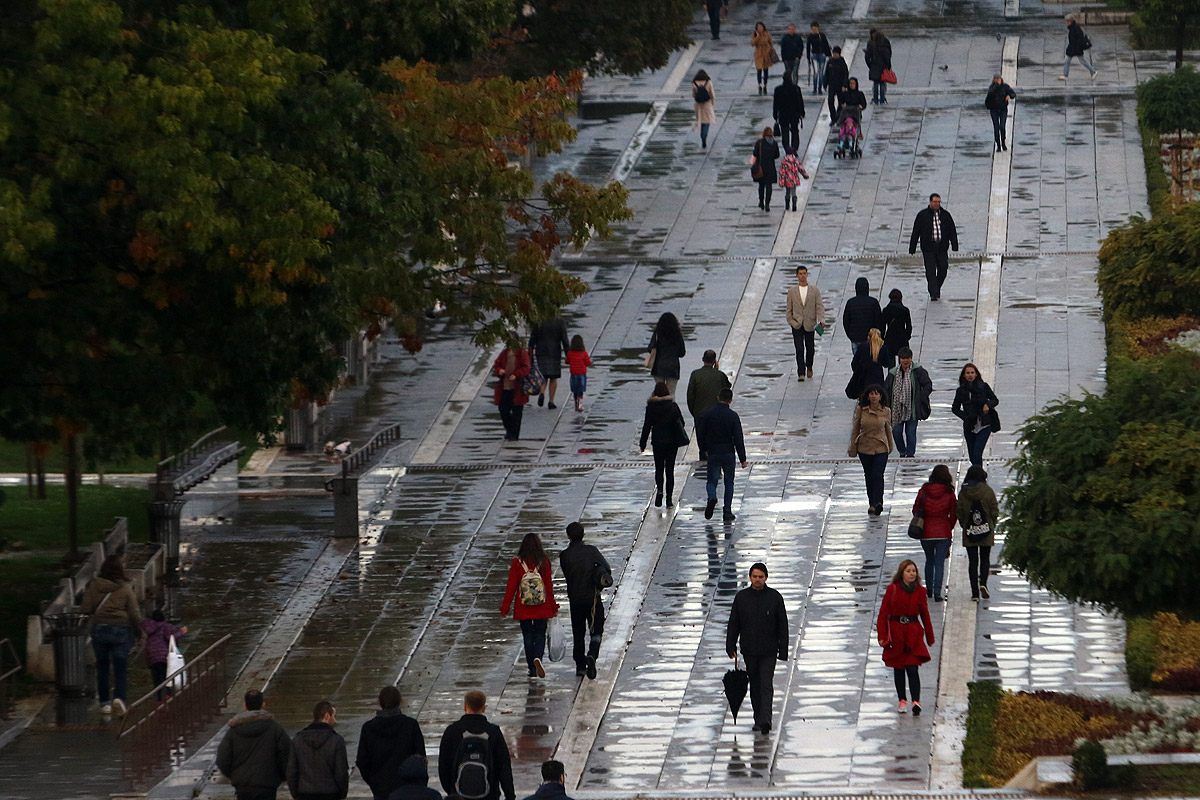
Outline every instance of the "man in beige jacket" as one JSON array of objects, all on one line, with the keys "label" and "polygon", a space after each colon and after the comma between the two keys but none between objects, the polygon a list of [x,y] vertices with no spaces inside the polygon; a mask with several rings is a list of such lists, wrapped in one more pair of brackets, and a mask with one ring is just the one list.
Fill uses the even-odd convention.
[{"label": "man in beige jacket", "polygon": [[813,377],[813,365],[815,346],[815,332],[820,325],[823,332],[826,311],[820,290],[815,286],[808,285],[808,270],[803,264],[796,268],[797,284],[789,288],[787,295],[786,317],[793,335],[799,381]]}]

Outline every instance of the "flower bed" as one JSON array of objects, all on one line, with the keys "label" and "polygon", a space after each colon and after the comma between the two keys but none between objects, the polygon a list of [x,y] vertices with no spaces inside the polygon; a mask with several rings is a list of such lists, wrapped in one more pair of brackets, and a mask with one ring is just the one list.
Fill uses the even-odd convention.
[{"label": "flower bed", "polygon": [[1151,618],[1132,619],[1129,624],[1126,649],[1127,669],[1132,685],[1137,689],[1149,689],[1173,692],[1200,692],[1200,623],[1182,621],[1174,614],[1160,613]]}]

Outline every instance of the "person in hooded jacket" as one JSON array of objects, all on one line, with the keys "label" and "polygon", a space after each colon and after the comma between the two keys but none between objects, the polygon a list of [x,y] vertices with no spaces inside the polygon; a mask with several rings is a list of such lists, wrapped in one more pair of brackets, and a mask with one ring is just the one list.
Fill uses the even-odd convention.
[{"label": "person in hooded jacket", "polygon": [[435,789],[428,786],[428,771],[427,758],[423,755],[414,755],[407,756],[400,764],[396,773],[396,788],[387,796],[386,800],[442,800],[441,794]]},{"label": "person in hooded jacket", "polygon": [[127,686],[128,658],[133,642],[133,630],[139,630],[142,619],[138,602],[126,578],[122,556],[113,553],[104,560],[96,577],[91,580],[85,590],[81,608],[82,613],[92,615],[92,629],[91,636],[96,662],[97,694],[103,714],[110,714],[115,709],[122,716],[127,709]]},{"label": "person in hooded jacket", "polygon": [[861,277],[856,280],[855,289],[855,297],[848,299],[844,307],[842,319],[842,328],[852,344],[852,356],[868,339],[869,331],[873,328],[882,329],[882,312],[878,300],[870,295],[869,283],[866,277]]},{"label": "person in hooded jacket", "polygon": [[456,760],[465,735],[486,736],[491,762],[488,766],[489,780],[489,790],[484,800],[498,800],[502,792],[506,800],[516,800],[511,763],[511,755],[503,733],[499,726],[489,721],[485,715],[487,702],[484,692],[472,690],[465,693],[462,717],[447,727],[442,737],[439,748],[438,767],[439,779],[447,796],[458,795]]},{"label": "person in hooded jacket", "polygon": [[780,156],[779,144],[775,141],[773,127],[764,127],[762,137],[755,143],[752,153],[755,165],[761,168],[760,176],[754,180],[758,183],[759,208],[769,213],[773,186],[778,177],[776,166],[776,161]]},{"label": "person in hooded jacket", "polygon": [[286,778],[291,746],[291,740],[279,722],[264,708],[265,698],[261,691],[253,689],[246,692],[244,699],[244,711],[234,716],[229,723],[229,730],[219,746],[215,764],[235,788],[237,800],[275,800],[279,786]]},{"label": "person in hooded jacket", "polygon": [[912,714],[921,714],[919,665],[931,660],[926,644],[931,645],[935,642],[926,593],[920,591],[920,578],[915,562],[906,558],[900,564],[896,573],[884,594],[876,624],[878,643],[884,648],[882,658],[886,666],[892,668],[899,701],[899,713],[906,713],[908,709],[905,683],[907,678],[912,697]]},{"label": "person in hooded jacket", "polygon": [[[957,500],[957,513],[959,522],[963,529],[963,541],[968,557],[970,587],[973,601],[979,601],[981,594],[984,599],[990,598],[986,582],[990,572],[990,552],[995,540],[996,527],[1000,512],[995,492],[987,482],[987,474],[982,466],[972,465],[968,470]],[[973,513],[977,506],[982,510],[986,532],[973,530],[975,524],[972,520]]]},{"label": "person in hooded jacket", "polygon": [[[187,633],[187,627],[178,627],[167,621],[164,612],[156,609],[152,614],[150,619],[143,618],[138,625],[145,635],[144,655],[150,672],[153,685],[157,687],[166,680],[170,647],[170,640],[173,636],[177,641]],[[157,695],[159,700],[163,699],[163,689]],[[173,690],[169,687],[165,690],[169,693]]]},{"label": "person in hooded jacket", "polygon": [[665,491],[667,507],[673,507],[674,474],[675,462],[679,447],[687,444],[679,434],[685,429],[682,413],[665,382],[658,382],[647,402],[639,444],[640,450],[644,451],[648,440],[652,441],[654,459],[656,492],[654,503],[657,508],[662,506]]},{"label": "person in hooded jacket", "polygon": [[[425,743],[418,721],[402,713],[400,690],[394,686],[386,686],[379,693],[380,710],[362,726],[355,763],[365,782],[369,785],[376,800],[386,800],[401,784],[401,767],[411,757],[417,757],[421,764],[421,772],[425,773],[424,760],[426,753]],[[428,780],[426,773],[422,785]]]},{"label": "person in hooded jacket", "polygon": [[924,514],[924,534],[921,543],[926,556],[926,594],[938,602],[943,601],[942,590],[945,562],[949,555],[954,527],[957,522],[957,500],[955,496],[953,479],[947,466],[940,463],[933,469],[929,479],[919,491],[913,507],[913,514]]},{"label": "person in hooded jacket", "polygon": [[873,85],[872,104],[887,104],[886,96],[887,84],[882,78],[884,70],[892,70],[892,47],[889,39],[879,30],[871,29],[864,55],[868,70],[868,76]]},{"label": "person in hooded jacket", "polygon": [[952,405],[952,412],[963,421],[963,429],[969,460],[972,465],[982,465],[982,455],[991,434],[1000,430],[1000,423],[995,409],[999,401],[992,389],[982,378],[976,366],[972,363],[967,363],[960,372],[959,383]]},{"label": "person in hooded jacket", "polygon": [[336,709],[329,701],[320,701],[314,707],[313,722],[294,736],[287,767],[287,780],[289,788],[295,800],[343,800],[348,795],[349,770],[345,739],[334,730],[336,723]]},{"label": "person in hooded jacket", "polygon": [[543,782],[533,794],[529,796],[524,800],[572,800],[565,792],[565,766],[558,760],[549,760],[542,763],[541,772]]},{"label": "person in hooded jacket", "polygon": [[802,90],[794,81],[791,75],[785,72],[782,82],[775,89],[773,95],[773,116],[780,128],[783,147],[794,151],[799,148],[799,126],[805,117],[805,109]]},{"label": "person in hooded jacket", "polygon": [[1007,150],[1006,137],[1006,125],[1008,110],[1008,100],[1017,98],[1015,92],[1003,79],[1002,75],[994,73],[993,80],[988,89],[985,99],[985,106],[989,111],[993,125],[994,139],[996,151]]},{"label": "person in hooded jacket", "polygon": [[900,289],[894,289],[889,292],[889,302],[882,310],[882,329],[884,342],[891,354],[896,354],[903,348],[909,347],[913,329],[910,311],[903,304],[903,295]]},{"label": "person in hooded jacket", "polygon": [[824,71],[823,79],[831,121],[831,125],[836,126],[840,107],[843,102],[843,94],[849,86],[849,67],[842,55],[841,47],[833,47]]}]

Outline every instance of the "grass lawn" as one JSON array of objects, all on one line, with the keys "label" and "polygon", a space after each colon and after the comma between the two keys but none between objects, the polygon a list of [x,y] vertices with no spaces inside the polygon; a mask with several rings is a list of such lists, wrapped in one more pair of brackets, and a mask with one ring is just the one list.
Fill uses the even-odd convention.
[{"label": "grass lawn", "polygon": [[[66,550],[68,510],[64,486],[48,484],[46,500],[29,499],[23,487],[5,487],[6,501],[0,508],[0,552],[10,548],[26,550]],[[101,538],[116,516],[128,516],[131,540],[147,542],[149,535],[148,517],[142,503],[150,497],[144,489],[85,485],[79,488],[79,529],[81,547]]]},{"label": "grass lawn", "polygon": [[[0,473],[26,473],[26,459],[25,444],[0,439]],[[101,464],[104,474],[127,473],[154,473],[157,462],[155,457],[133,457],[124,460]],[[61,474],[65,468],[65,458],[61,448],[53,446],[44,460],[45,472],[52,474]],[[82,468],[86,472],[94,471],[85,463]]]},{"label": "grass lawn", "polygon": [[1200,796],[1200,765],[1175,764],[1177,765],[1145,765],[1136,767],[1136,776],[1134,780],[1135,794],[1139,796],[1157,796],[1192,797]]},{"label": "grass lawn", "polygon": [[62,564],[60,556],[45,554],[20,554],[0,560],[0,639],[7,638],[12,640],[19,657],[24,663],[26,650],[26,626],[28,616],[39,612],[41,602],[50,600],[55,592],[60,578],[65,576],[67,571]]}]

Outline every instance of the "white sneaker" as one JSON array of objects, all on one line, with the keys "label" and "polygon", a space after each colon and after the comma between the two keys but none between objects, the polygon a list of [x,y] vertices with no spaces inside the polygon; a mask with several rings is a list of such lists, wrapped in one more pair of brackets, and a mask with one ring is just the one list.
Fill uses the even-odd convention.
[{"label": "white sneaker", "polygon": [[1095,80],[1098,74],[1098,71],[1094,71],[1096,72],[1092,72],[1090,76],[1091,80]]},{"label": "white sneaker", "polygon": [[105,703],[100,706],[100,712],[106,716],[111,715],[113,708],[111,703]]},{"label": "white sneaker", "polygon": [[113,708],[120,717],[126,715],[127,707],[124,701],[119,698],[115,698],[113,701]]},{"label": "white sneaker", "polygon": [[1064,81],[1068,80],[1068,77],[1065,75],[1059,75],[1057,80]]}]

